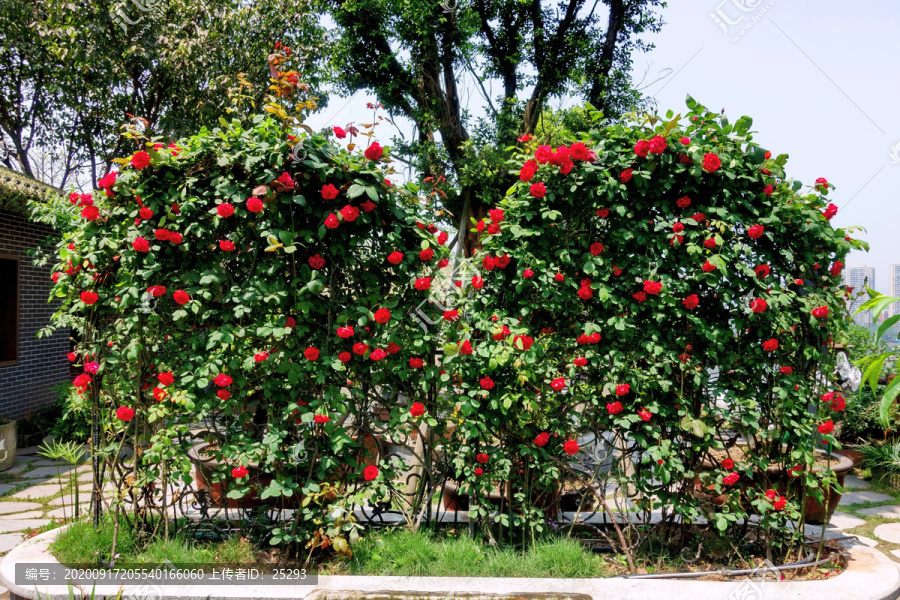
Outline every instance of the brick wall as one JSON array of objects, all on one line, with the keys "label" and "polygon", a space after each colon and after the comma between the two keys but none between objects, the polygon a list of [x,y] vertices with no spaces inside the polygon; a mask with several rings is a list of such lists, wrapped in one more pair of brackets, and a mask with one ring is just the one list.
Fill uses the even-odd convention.
[{"label": "brick wall", "polygon": [[69,349],[69,330],[58,331],[51,337],[37,338],[36,333],[47,325],[58,304],[47,302],[51,284],[51,266],[36,267],[26,252],[42,243],[53,231],[46,226],[30,222],[27,218],[0,210],[0,255],[9,255],[19,258],[19,284],[18,364],[14,366],[0,367],[0,417],[21,418],[30,412],[54,403],[57,397],[52,387],[71,378],[69,364],[65,356]]}]

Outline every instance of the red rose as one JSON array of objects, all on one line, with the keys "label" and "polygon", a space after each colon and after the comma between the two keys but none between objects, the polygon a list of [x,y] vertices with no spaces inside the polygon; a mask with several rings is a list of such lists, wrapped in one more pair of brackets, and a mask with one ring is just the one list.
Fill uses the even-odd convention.
[{"label": "red rose", "polygon": [[604,250],[604,246],[601,242],[596,242],[590,245],[590,253],[595,256],[601,254]]},{"label": "red rose", "polygon": [[828,420],[818,426],[818,432],[823,435],[828,435],[833,431],[834,427],[832,420]]},{"label": "red rose", "polygon": [[765,351],[771,352],[777,350],[779,346],[779,342],[774,338],[763,342],[762,346]]},{"label": "red rose", "polygon": [[505,253],[501,256],[495,257],[495,262],[498,268],[503,269],[509,265],[512,259]]},{"label": "red rose", "polygon": [[788,366],[784,366],[780,368],[780,373],[785,374],[791,374],[793,370],[792,367]]},{"label": "red rose", "polygon": [[759,265],[753,269],[757,277],[766,277],[771,273],[771,268],[767,265]]},{"label": "red rose", "polygon": [[231,252],[235,250],[235,246],[233,242],[229,240],[220,240],[219,245],[220,249],[227,252]]},{"label": "red rose", "polygon": [[142,207],[139,212],[139,213],[141,219],[148,220],[152,218],[154,214],[152,210],[147,207]]},{"label": "red rose", "polygon": [[492,338],[497,341],[502,341],[506,339],[511,333],[507,325],[503,325],[501,329],[496,332],[492,335]]},{"label": "red rose", "polygon": [[476,229],[479,233],[480,232],[484,231],[485,227],[485,223],[482,219],[482,221],[478,221],[476,224]]},{"label": "red rose", "polygon": [[377,348],[370,353],[370,359],[377,362],[387,357],[387,353],[381,348]]},{"label": "red rose", "polygon": [[661,291],[663,286],[661,282],[654,282],[646,279],[643,283],[644,290],[647,294],[654,295],[659,294]]},{"label": "red rose", "polygon": [[550,383],[551,388],[555,391],[560,391],[566,388],[566,382],[563,377],[559,377],[552,380],[551,385]]},{"label": "red rose", "polygon": [[831,267],[830,272],[831,276],[835,277],[839,275],[842,271],[844,264],[840,261],[835,261],[834,265]]},{"label": "red rose", "polygon": [[455,322],[459,317],[459,310],[455,309],[444,311],[443,316],[444,320],[450,322]]},{"label": "red rose", "polygon": [[718,245],[715,239],[711,237],[711,238],[706,239],[704,242],[704,246],[709,249],[713,249],[717,247]]},{"label": "red rose", "polygon": [[584,357],[578,357],[573,360],[575,366],[582,367],[586,366],[588,364],[588,360]]},{"label": "red rose", "polygon": [[345,130],[340,127],[334,125],[333,130],[334,135],[340,139],[344,139],[346,137],[347,133]]},{"label": "red rose", "polygon": [[634,153],[643,158],[647,157],[648,153],[649,153],[651,144],[648,140],[644,140],[642,139],[637,142],[634,147]]},{"label": "red rose", "polygon": [[767,308],[767,302],[761,298],[757,298],[751,301],[750,306],[751,310],[755,313],[760,313],[764,312]]},{"label": "red rose", "polygon": [[559,282],[563,282],[565,279],[565,278],[564,274],[560,273],[556,273],[554,277],[555,281]]},{"label": "red rose", "polygon": [[641,291],[634,294],[632,294],[632,296],[637,302],[641,303],[645,302],[647,297],[645,292]]},{"label": "red rose", "polygon": [[530,186],[530,192],[533,197],[538,198],[543,198],[546,193],[546,188],[544,182],[538,182],[540,183],[535,183]]},{"label": "red rose", "polygon": [[416,290],[423,291],[430,289],[431,283],[431,278],[420,278],[415,280],[414,286]]},{"label": "red rose", "polygon": [[740,478],[740,474],[733,472],[728,475],[723,477],[723,483],[730,486],[736,483]]},{"label": "red rose", "polygon": [[233,383],[233,378],[226,374],[218,374],[214,379],[214,383],[219,387],[227,387]]},{"label": "red rose", "polygon": [[370,213],[375,209],[376,205],[370,200],[366,200],[366,202],[365,202],[360,206],[364,212],[369,213]]},{"label": "red rose", "polygon": [[142,237],[136,237],[132,243],[132,245],[135,251],[145,253],[149,251],[150,247],[149,241]]},{"label": "red rose", "polygon": [[418,417],[422,416],[425,412],[425,405],[419,402],[414,402],[410,409],[410,413],[412,417]]},{"label": "red rose", "polygon": [[393,355],[398,353],[401,349],[401,347],[396,344],[392,342],[390,343],[389,343],[386,350],[389,355]]},{"label": "red rose", "polygon": [[523,272],[523,278],[528,279],[533,277],[534,275],[534,271],[530,269],[525,269]]},{"label": "red rose", "polygon": [[459,351],[461,354],[470,355],[474,352],[471,344],[469,340],[464,340],[459,346]]},{"label": "red rose", "polygon": [[602,208],[594,212],[596,215],[601,218],[607,218],[609,214],[609,209],[607,208]]},{"label": "red rose", "polygon": [[264,207],[262,200],[256,197],[250,197],[246,203],[246,209],[252,213],[258,213],[262,211]]},{"label": "red rose", "polygon": [[428,247],[429,248],[424,249],[419,253],[419,257],[421,261],[426,262],[431,260],[434,256],[434,252],[432,248]]},{"label": "red rose", "polygon": [[359,215],[359,209],[353,206],[347,205],[340,210],[340,213],[344,221],[349,222],[354,222]]},{"label": "red rose", "polygon": [[102,189],[110,190],[115,183],[117,176],[117,172],[112,172],[101,178],[98,182],[98,187]]},{"label": "red rose", "polygon": [[540,447],[544,447],[548,443],[550,438],[549,433],[545,432],[541,432],[535,437],[533,441],[536,446]]},{"label": "red rose", "polygon": [[812,310],[812,315],[817,318],[824,318],[828,316],[829,312],[828,307],[824,306],[820,306]]},{"label": "red rose", "polygon": [[532,337],[524,335],[516,335],[513,340],[513,346],[517,349],[521,351],[528,351],[532,346],[534,341]]},{"label": "red rose", "polygon": [[384,308],[381,308],[374,312],[374,319],[377,323],[384,324],[388,322],[391,318],[391,314],[389,310]]},{"label": "red rose", "polygon": [[634,169],[630,168],[623,171],[620,175],[620,180],[623,184],[628,182],[632,179],[633,175]]},{"label": "red rose", "polygon": [[339,361],[343,363],[346,363],[350,361],[352,357],[350,353],[348,352],[341,352],[338,356]]},{"label": "red rose", "polygon": [[314,422],[318,424],[324,424],[330,421],[330,417],[326,415],[316,414],[314,417]]},{"label": "red rose", "polygon": [[97,293],[90,291],[86,291],[81,293],[80,298],[83,303],[87,305],[92,305],[98,301],[99,297]]},{"label": "red rose", "polygon": [[696,308],[699,304],[699,298],[697,294],[692,294],[684,298],[682,302],[684,307],[689,310]]},{"label": "red rose", "polygon": [[519,179],[526,182],[531,180],[535,175],[537,171],[538,167],[538,163],[533,160],[527,160],[523,165],[520,171]]},{"label": "red rose", "polygon": [[284,172],[276,179],[280,184],[288,188],[294,188],[294,182],[291,176],[288,172]]},{"label": "red rose", "polygon": [[772,195],[774,191],[774,187],[770,184],[764,187],[763,192],[766,196],[770,196]]},{"label": "red rose", "polygon": [[226,218],[232,216],[234,213],[234,206],[228,203],[224,203],[217,206],[217,214],[221,217]]},{"label": "red rose", "polygon": [[80,214],[81,217],[91,221],[98,219],[100,214],[99,209],[95,206],[89,205],[84,207]]},{"label": "red rose", "polygon": [[764,231],[764,227],[760,225],[753,225],[748,230],[748,236],[752,239],[758,239],[763,235]]},{"label": "red rose", "polygon": [[171,371],[169,372],[160,372],[157,377],[160,384],[164,386],[172,385],[176,379]]},{"label": "red rose", "polygon": [[474,469],[474,473],[476,477],[480,477],[482,476],[484,472],[482,468],[478,467]]},{"label": "red rose", "polygon": [[183,238],[182,234],[175,232],[170,232],[169,239],[170,242],[176,245],[180,244],[182,242]]},{"label": "red rose", "polygon": [[677,234],[678,233],[680,233],[684,231],[684,226],[681,222],[676,222],[673,226],[673,232]]},{"label": "red rose", "polygon": [[824,216],[826,220],[831,220],[837,213],[839,209],[836,205],[830,203],[823,212],[823,216]]},{"label": "red rose", "polygon": [[552,156],[552,150],[550,146],[538,146],[535,152],[535,156],[536,162],[540,164],[544,164],[548,162]]},{"label": "red rose", "polygon": [[679,142],[683,145],[688,146],[686,145],[690,145],[691,141],[689,137],[684,136],[680,138]]},{"label": "red rose", "polygon": [[442,231],[438,234],[437,239],[437,241],[439,245],[443,245],[448,241],[449,237],[447,233],[447,232]]},{"label": "red rose", "polygon": [[616,401],[611,403],[607,403],[606,407],[609,415],[615,415],[620,413],[625,409],[620,401]]},{"label": "red rose", "polygon": [[472,277],[471,282],[472,285],[474,289],[479,289],[483,288],[484,284],[484,279],[477,275]]},{"label": "red rose", "polygon": [[265,352],[261,352],[254,355],[254,359],[256,363],[260,363],[265,361],[269,356],[269,354]]},{"label": "red rose", "polygon": [[292,317],[287,317],[285,325],[286,328],[293,328],[296,324],[296,320]]},{"label": "red rose", "polygon": [[618,384],[616,388],[615,392],[617,396],[622,396],[627,395],[630,391],[630,384]]},{"label": "red rose", "polygon": [[645,422],[649,421],[652,417],[652,413],[645,408],[643,408],[637,412],[638,416]]},{"label": "red rose", "polygon": [[133,155],[131,159],[131,163],[134,168],[138,170],[142,170],[147,167],[150,163],[150,156],[147,152],[143,151],[138,151]]},{"label": "red rose", "polygon": [[409,366],[412,368],[422,368],[424,365],[424,360],[420,358],[417,358],[413,357],[415,358],[410,358],[409,362]]},{"label": "red rose", "polygon": [[321,189],[321,196],[326,200],[331,200],[337,197],[340,191],[332,184],[325,184]]},{"label": "red rose", "polygon": [[528,134],[524,134],[518,138],[516,139],[520,142],[524,143],[530,141],[532,138],[532,136]]},{"label": "red rose", "polygon": [[786,507],[787,501],[784,496],[780,496],[773,504],[773,508],[778,511],[782,510]]},{"label": "red rose", "polygon": [[343,327],[339,327],[336,332],[338,337],[342,339],[347,339],[353,336],[355,332],[352,326],[345,326]]},{"label": "red rose", "polygon": [[568,455],[572,455],[576,454],[579,450],[579,446],[576,440],[569,440],[564,443],[563,450]]},{"label": "red rose", "polygon": [[380,160],[383,154],[383,149],[378,142],[373,142],[366,150],[364,154],[365,158],[369,160],[376,161]]},{"label": "red rose", "polygon": [[586,286],[582,286],[577,293],[580,299],[585,300],[590,300],[594,295],[593,291],[590,287]]},{"label": "red rose", "polygon": [[314,347],[308,347],[304,352],[304,356],[308,361],[314,361],[318,359],[320,355],[320,351]]},{"label": "red rose", "polygon": [[489,460],[489,455],[485,453],[480,453],[476,455],[476,461],[481,464],[486,464]]},{"label": "red rose", "polygon": [[318,254],[315,254],[308,259],[308,264],[309,262],[310,267],[316,270],[322,269],[326,263],[325,259]]},{"label": "red rose", "polygon": [[443,268],[448,266],[449,264],[449,259],[445,258],[439,260],[437,264],[438,269],[443,269]]},{"label": "red rose", "polygon": [[697,223],[699,223],[706,220],[706,216],[702,213],[699,213],[699,212],[689,217]]},{"label": "red rose", "polygon": [[246,477],[250,474],[247,468],[243,466],[238,466],[233,469],[231,473],[235,479],[241,479]]},{"label": "red rose", "polygon": [[479,384],[482,389],[489,391],[495,387],[495,383],[490,377],[486,376],[479,380]]},{"label": "red rose", "polygon": [[650,142],[649,149],[650,153],[655,154],[662,154],[666,150],[667,146],[667,141],[663,136],[657,135]]},{"label": "red rose", "polygon": [[167,289],[163,286],[152,286],[147,289],[147,293],[154,297],[160,297],[166,294]]},{"label": "red rose", "polygon": [[721,167],[721,161],[717,155],[713,153],[707,153],[704,157],[702,165],[702,168],[709,173],[713,173]]},{"label": "red rose", "polygon": [[734,462],[731,458],[727,458],[721,461],[721,467],[726,470],[731,470],[734,466]]},{"label": "red rose", "polygon": [[71,352],[66,355],[68,360],[71,362],[76,362],[77,358],[77,356],[75,352]]},{"label": "red rose", "polygon": [[827,179],[821,177],[816,180],[815,190],[823,192],[827,191],[829,185]]},{"label": "red rose", "polygon": [[334,229],[339,226],[339,222],[335,214],[331,213],[327,217],[324,222],[325,227],[330,229]]},{"label": "red rose", "polygon": [[132,420],[135,414],[135,410],[132,408],[124,406],[120,406],[116,411],[116,415],[119,420],[124,421],[128,421]]},{"label": "red rose", "polygon": [[676,205],[680,208],[686,208],[691,205],[691,200],[689,197],[685,196],[676,200]]},{"label": "red rose", "polygon": [[395,265],[400,263],[403,259],[403,254],[398,251],[393,251],[387,258],[388,262]]},{"label": "red rose", "polygon": [[716,270],[716,266],[709,262],[710,261],[705,261],[704,265],[702,266],[702,270],[705,272],[711,272],[715,270]]},{"label": "red rose", "polygon": [[584,143],[578,142],[574,142],[570,147],[570,153],[573,159],[581,161],[587,160],[589,157],[589,153]]},{"label": "red rose", "polygon": [[190,296],[185,291],[181,290],[177,290],[177,291],[173,293],[173,299],[177,304],[182,305],[187,304],[190,300]]},{"label": "red rose", "polygon": [[154,234],[156,239],[160,241],[165,241],[169,240],[171,234],[168,230],[161,228],[155,230]]}]

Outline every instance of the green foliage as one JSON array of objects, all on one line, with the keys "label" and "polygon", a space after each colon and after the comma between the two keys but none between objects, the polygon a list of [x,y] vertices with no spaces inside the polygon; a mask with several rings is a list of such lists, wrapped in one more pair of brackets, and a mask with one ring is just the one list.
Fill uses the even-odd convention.
[{"label": "green foliage", "polygon": [[[880,377],[884,371],[895,371],[897,359],[900,354],[900,349],[894,349],[873,354],[860,359],[857,363],[863,370],[863,383],[869,386],[874,394]],[[880,419],[886,428],[895,429],[892,414],[895,400],[900,393],[900,377],[888,377],[881,401],[879,411]],[[876,323],[881,315],[892,303],[900,302],[900,297],[890,297],[867,287],[866,291],[870,298],[858,308],[855,314],[870,310]],[[882,348],[882,339],[888,331],[900,321],[900,315],[895,315],[886,319],[879,325],[875,335],[875,344]]]},{"label": "green foliage", "polygon": [[883,385],[878,388],[879,394],[873,394],[868,387],[864,386],[857,393],[847,398],[845,410],[834,421],[840,424],[838,439],[843,443],[857,444],[873,439],[882,439],[886,432],[880,418],[880,394],[883,390]]},{"label": "green foliage", "polygon": [[75,389],[69,381],[58,386],[58,398],[56,406],[58,417],[49,432],[59,441],[68,442],[87,443],[91,433],[91,420],[90,403],[83,395],[76,393]]}]

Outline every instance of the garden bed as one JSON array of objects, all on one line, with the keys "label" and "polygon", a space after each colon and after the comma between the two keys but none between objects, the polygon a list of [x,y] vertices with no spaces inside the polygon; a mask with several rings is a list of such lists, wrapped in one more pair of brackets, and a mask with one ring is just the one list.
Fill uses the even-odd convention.
[{"label": "garden bed", "polygon": [[[594,599],[605,598],[636,599],[725,598],[732,594],[756,594],[759,598],[763,592],[781,598],[846,600],[894,600],[900,593],[900,573],[892,561],[875,550],[856,544],[848,547],[849,562],[844,572],[826,581],[754,581],[744,578],[734,581],[639,580],[620,578],[575,578],[571,579],[543,578],[471,577],[466,578],[434,577],[319,576],[315,585],[278,586],[241,585],[197,586],[166,585],[163,589],[163,597],[187,600],[213,598],[236,600],[244,598],[259,600],[271,598],[314,598],[318,600],[344,598],[389,598],[396,600],[411,598],[449,598],[478,596],[497,597],[565,598]],[[35,587],[15,584],[15,564],[55,565],[58,561],[48,552],[49,544],[64,530],[53,530],[27,541],[8,554],[0,564],[0,582],[9,588],[11,599],[21,598],[36,599],[39,591],[44,600],[68,599],[68,587],[61,585]],[[97,594],[113,595],[119,591],[117,586],[97,586]],[[125,586],[124,595],[138,593],[130,586]]]}]

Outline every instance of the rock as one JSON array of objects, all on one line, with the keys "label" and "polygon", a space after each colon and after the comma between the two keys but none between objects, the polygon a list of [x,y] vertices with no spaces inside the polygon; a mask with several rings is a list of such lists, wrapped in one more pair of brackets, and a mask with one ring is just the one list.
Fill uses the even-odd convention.
[{"label": "rock", "polygon": [[827,525],[827,527],[834,529],[846,530],[865,525],[867,523],[862,519],[849,514],[838,511],[836,511]]},{"label": "rock", "polygon": [[858,490],[869,489],[871,486],[868,481],[864,480],[852,475],[846,475],[844,482],[844,488],[850,490]]},{"label": "rock", "polygon": [[35,509],[38,508],[42,508],[42,504],[34,502],[13,502],[8,501],[4,502],[0,502],[0,515],[12,514]]},{"label": "rock", "polygon": [[882,502],[894,500],[894,497],[890,495],[871,491],[858,491],[843,494],[839,502],[840,506],[870,502]]},{"label": "rock", "polygon": [[18,486],[16,486],[8,484],[0,484],[0,496],[3,496],[16,487]]},{"label": "rock", "polygon": [[886,542],[897,544],[900,544],[900,523],[888,523],[877,526],[874,531],[874,535],[878,538]]},{"label": "rock", "polygon": [[879,516],[892,519],[900,519],[900,506],[896,505],[885,505],[881,506],[864,509],[857,511],[859,514],[869,516]]}]

